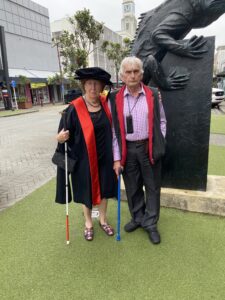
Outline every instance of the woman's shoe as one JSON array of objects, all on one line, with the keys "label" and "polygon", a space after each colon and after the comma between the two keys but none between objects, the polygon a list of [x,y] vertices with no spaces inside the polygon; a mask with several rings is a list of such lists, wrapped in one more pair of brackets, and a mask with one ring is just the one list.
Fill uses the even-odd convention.
[{"label": "woman's shoe", "polygon": [[94,231],[93,227],[89,228],[85,227],[84,234],[84,236],[85,240],[90,241],[92,241],[94,237]]},{"label": "woman's shoe", "polygon": [[106,223],[107,224],[101,224],[99,221],[99,224],[103,231],[109,236],[113,236],[114,234],[114,230],[110,225]]}]

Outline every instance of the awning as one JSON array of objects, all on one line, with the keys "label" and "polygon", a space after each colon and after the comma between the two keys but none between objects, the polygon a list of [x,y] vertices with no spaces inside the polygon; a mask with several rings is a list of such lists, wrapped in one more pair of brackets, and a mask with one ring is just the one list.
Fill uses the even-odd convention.
[{"label": "awning", "polygon": [[31,80],[31,82],[41,82],[46,81],[48,77],[53,77],[58,72],[48,71],[32,70],[24,68],[25,69],[9,69],[9,76],[12,81],[12,79],[16,81],[17,81],[20,75],[25,76]]}]

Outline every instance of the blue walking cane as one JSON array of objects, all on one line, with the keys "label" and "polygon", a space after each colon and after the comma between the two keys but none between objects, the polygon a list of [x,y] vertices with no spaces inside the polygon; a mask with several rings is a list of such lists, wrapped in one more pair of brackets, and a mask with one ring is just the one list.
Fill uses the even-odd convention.
[{"label": "blue walking cane", "polygon": [[120,191],[121,187],[121,170],[119,171],[118,180],[118,200],[117,215],[117,230],[116,241],[120,241],[121,240],[120,233],[120,221],[121,211],[120,207],[121,203],[121,195]]}]

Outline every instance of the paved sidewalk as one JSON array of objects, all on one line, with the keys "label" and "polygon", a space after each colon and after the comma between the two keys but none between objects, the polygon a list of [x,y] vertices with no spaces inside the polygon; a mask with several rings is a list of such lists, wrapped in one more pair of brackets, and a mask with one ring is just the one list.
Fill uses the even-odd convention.
[{"label": "paved sidewalk", "polygon": [[[48,181],[56,175],[56,168],[51,162],[51,158],[55,149],[56,145],[55,137],[60,116],[59,112],[66,106],[60,105],[39,107],[37,112],[10,117],[0,118],[0,210],[8,207],[24,197]],[[211,134],[209,143],[217,145],[225,146],[225,135]],[[164,198],[164,193],[162,193],[162,201]]]},{"label": "paved sidewalk", "polygon": [[56,173],[55,166],[50,162],[56,145],[55,137],[60,117],[59,111],[60,111],[65,107],[62,105],[51,105],[53,106],[40,107],[38,112],[9,117],[0,118],[0,210],[5,208],[13,204],[27,195],[54,177]]}]

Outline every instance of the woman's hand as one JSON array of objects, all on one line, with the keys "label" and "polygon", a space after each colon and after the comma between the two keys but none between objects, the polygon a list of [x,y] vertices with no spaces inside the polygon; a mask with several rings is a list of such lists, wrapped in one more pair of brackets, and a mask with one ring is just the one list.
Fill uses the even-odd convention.
[{"label": "woman's hand", "polygon": [[123,168],[120,162],[121,161],[115,161],[113,167],[114,170],[117,176],[117,178],[122,171],[123,171]]},{"label": "woman's hand", "polygon": [[65,142],[69,139],[69,130],[64,131],[64,129],[62,129],[58,134],[56,137],[57,141],[61,144]]}]

